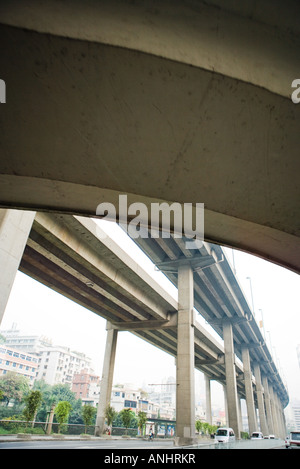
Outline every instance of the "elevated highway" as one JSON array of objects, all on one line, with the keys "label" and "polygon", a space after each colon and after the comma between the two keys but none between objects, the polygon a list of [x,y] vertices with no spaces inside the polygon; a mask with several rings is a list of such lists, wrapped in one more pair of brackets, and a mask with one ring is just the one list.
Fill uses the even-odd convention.
[{"label": "elevated highway", "polygon": [[[25,273],[108,320],[108,332],[127,330],[176,357],[183,340],[179,337],[178,303],[117,244],[104,234],[94,220],[77,216],[38,213],[35,217],[19,268]],[[138,239],[138,244],[177,287],[177,265],[186,260],[193,266],[194,309],[191,321],[193,336],[192,366],[204,373],[209,380],[215,380],[228,387],[228,363],[226,359],[226,345],[215,339],[197,320],[196,309],[223,339],[225,324],[229,324],[233,332],[234,353],[241,360],[234,360],[233,372],[237,396],[247,399],[243,347],[248,350],[252,365],[249,378],[253,389],[253,403],[259,407],[262,394],[261,375],[266,380],[284,408],[288,403],[288,394],[240,287],[220,246],[205,243],[197,250],[186,249],[184,239]],[[259,364],[259,374],[252,375],[255,364]]]},{"label": "elevated highway", "polygon": [[[103,232],[93,220],[81,217],[43,214],[39,213],[35,218],[24,252],[19,269],[26,274],[92,311],[109,321],[114,329],[130,331],[175,357],[177,350],[177,301],[169,294],[148,274],[119,246],[109,237],[98,239],[97,234]],[[224,349],[195,319],[195,366],[213,378],[225,383]],[[243,371],[240,365],[239,374]]]},{"label": "elevated highway", "polygon": [[12,0],[0,2],[0,36],[2,47],[0,62],[1,78],[6,84],[6,103],[0,107],[1,138],[0,143],[0,206],[94,216],[98,203],[105,201],[117,204],[118,193],[125,193],[134,201],[141,200],[148,204],[159,200],[205,204],[205,240],[245,250],[298,272],[300,268],[299,225],[299,153],[298,149],[300,106],[291,101],[292,81],[299,77],[299,2],[292,0],[269,0],[236,2],[215,0],[174,2],[169,0],[142,2],[111,0],[20,2]]},{"label": "elevated highway", "polygon": [[288,403],[288,397],[269,350],[267,346],[237,279],[233,272],[223,249],[218,245],[209,244],[204,242],[202,247],[197,250],[187,248],[184,239],[177,239],[172,236],[168,238],[151,238],[150,233],[148,238],[139,238],[134,240],[160,270],[161,269],[174,285],[178,287],[178,275],[175,267],[177,263],[185,259],[195,263],[194,276],[194,304],[196,309],[212,328],[223,338],[223,330],[222,325],[225,319],[229,319],[233,326],[234,349],[238,358],[242,361],[242,348],[245,344],[249,347],[251,359],[260,363],[262,370],[266,375],[279,377],[277,389],[283,400],[285,407]]}]

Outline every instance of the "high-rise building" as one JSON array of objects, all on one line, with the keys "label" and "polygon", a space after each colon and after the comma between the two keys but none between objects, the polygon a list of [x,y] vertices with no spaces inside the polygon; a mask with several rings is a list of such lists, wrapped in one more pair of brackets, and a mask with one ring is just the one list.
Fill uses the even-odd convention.
[{"label": "high-rise building", "polygon": [[87,368],[92,374],[91,363],[91,359],[83,354],[75,351],[71,351],[69,348],[60,346],[54,346],[45,348],[39,352],[39,367],[36,380],[43,380],[49,384],[52,385],[60,383],[72,386],[73,377],[75,373],[79,373],[82,369]]},{"label": "high-rise building", "polygon": [[8,330],[0,330],[1,335],[5,337],[5,347],[10,348],[21,353],[34,356],[37,361],[37,368],[35,372],[35,380],[42,380],[51,385],[60,383],[67,384],[71,387],[74,373],[78,373],[84,368],[88,369],[90,373],[94,373],[91,367],[91,359],[84,354],[76,351],[71,351],[68,347],[52,345],[52,340],[44,336],[30,335],[22,335],[15,324]]}]

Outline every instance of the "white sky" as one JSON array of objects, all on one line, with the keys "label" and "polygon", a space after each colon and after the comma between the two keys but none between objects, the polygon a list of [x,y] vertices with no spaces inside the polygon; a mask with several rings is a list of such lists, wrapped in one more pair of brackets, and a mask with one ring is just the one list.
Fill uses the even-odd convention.
[{"label": "white sky", "polygon": [[[257,320],[261,319],[261,309],[263,315],[267,344],[272,346],[272,354],[288,387],[290,398],[300,399],[300,371],[295,350],[300,341],[300,280],[299,275],[271,263],[245,253],[234,251],[234,261],[238,279],[250,306],[252,303],[249,276],[251,280],[255,315]],[[63,345],[84,353],[91,358],[95,372],[101,376],[106,336],[105,320],[23,274],[18,271],[0,329],[9,329],[15,322],[23,334],[45,335],[53,340],[53,344]],[[114,382],[136,383],[140,385],[152,383],[161,383],[169,376],[175,376],[175,365],[174,358],[151,345],[127,332],[119,332],[115,367]],[[147,258],[139,254],[137,247],[131,254],[143,259],[143,267],[148,269],[162,283],[162,274],[154,271],[154,267]],[[106,221],[109,233],[119,239],[119,227]],[[127,240],[122,232],[122,246],[127,250],[131,240]],[[232,264],[233,254],[232,249],[225,249],[228,259]]]}]

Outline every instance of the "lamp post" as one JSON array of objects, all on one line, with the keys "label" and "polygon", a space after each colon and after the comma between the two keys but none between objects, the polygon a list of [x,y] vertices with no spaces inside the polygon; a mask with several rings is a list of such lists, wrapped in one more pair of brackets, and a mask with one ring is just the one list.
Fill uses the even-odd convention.
[{"label": "lamp post", "polygon": [[259,310],[261,313],[261,319],[262,323],[263,335],[266,342],[265,328],[264,324],[263,313],[262,309],[259,309]]},{"label": "lamp post", "polygon": [[252,303],[253,317],[255,318],[254,304],[253,299],[252,284],[251,279],[250,277],[246,277],[246,279],[248,279],[250,283],[250,285],[251,299]]}]

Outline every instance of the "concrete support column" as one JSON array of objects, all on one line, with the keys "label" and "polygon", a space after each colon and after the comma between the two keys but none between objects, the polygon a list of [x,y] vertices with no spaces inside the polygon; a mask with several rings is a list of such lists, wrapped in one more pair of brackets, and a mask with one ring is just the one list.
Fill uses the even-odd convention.
[{"label": "concrete support column", "polygon": [[182,262],[178,266],[178,319],[177,332],[178,338],[176,368],[176,436],[175,445],[190,444],[195,440],[195,417],[194,362],[194,338],[193,315],[193,272],[189,263]]},{"label": "concrete support column", "polygon": [[243,430],[243,423],[242,412],[241,401],[241,397],[238,393],[238,404],[239,420],[239,424],[240,432],[244,431]]},{"label": "concrete support column", "polygon": [[278,411],[279,431],[279,435],[281,438],[285,438],[286,434],[285,424],[284,411],[279,397],[277,394]]},{"label": "concrete support column", "polygon": [[0,210],[0,264],[1,268],[0,277],[0,325],[1,323],[13,284],[26,244],[32,225],[35,216],[35,212],[28,211],[14,210],[8,209],[10,210]]},{"label": "concrete support column", "polygon": [[286,419],[284,411],[284,409],[282,406],[282,415],[283,431],[283,438],[285,438],[287,433],[286,423]]},{"label": "concrete support column", "polygon": [[223,323],[223,334],[225,354],[226,387],[227,389],[227,397],[228,415],[229,425],[234,431],[237,439],[240,439],[239,413],[238,409],[237,390],[236,378],[235,357],[233,340],[233,336],[232,325],[229,321],[225,320]]},{"label": "concrete support column", "polygon": [[252,382],[252,374],[250,362],[250,356],[248,347],[245,344],[242,348],[242,357],[244,372],[244,376],[246,399],[246,403],[248,420],[249,432],[250,435],[258,429],[257,421],[256,417],[254,399],[253,389]]},{"label": "concrete support column", "polygon": [[271,402],[269,389],[269,385],[267,376],[263,375],[262,377],[262,381],[264,389],[265,401],[266,414],[267,418],[267,424],[269,432],[269,434],[274,434],[274,428],[272,415],[271,406]]},{"label": "concrete support column", "polygon": [[206,374],[205,377],[205,382],[206,400],[206,419],[207,423],[212,424],[212,420],[211,403],[211,383],[210,379]]},{"label": "concrete support column", "polygon": [[276,392],[274,392],[274,396],[275,408],[277,424],[277,436],[280,437],[281,437],[282,431],[281,426],[281,422],[279,406],[278,401],[278,396]]},{"label": "concrete support column", "polygon": [[225,418],[227,428],[229,426],[228,411],[227,394],[227,389],[226,385],[223,385],[224,399],[224,404]]},{"label": "concrete support column", "polygon": [[263,390],[261,380],[261,376],[260,367],[259,365],[256,361],[254,364],[254,374],[256,382],[257,399],[258,403],[259,418],[260,422],[261,431],[264,435],[268,435],[269,433],[266,418],[264,402]]},{"label": "concrete support column", "polygon": [[107,325],[107,335],[106,344],[103,367],[102,376],[100,387],[100,394],[96,420],[95,433],[96,436],[100,436],[104,432],[105,416],[105,410],[107,406],[110,403],[112,388],[114,367],[117,341],[118,330],[110,328],[110,322]]},{"label": "concrete support column", "polygon": [[271,405],[272,418],[273,424],[273,429],[275,436],[279,436],[278,418],[277,411],[277,404],[275,398],[275,393],[271,384],[269,384],[269,389],[271,401],[270,403]]}]

